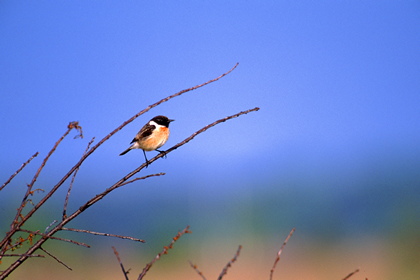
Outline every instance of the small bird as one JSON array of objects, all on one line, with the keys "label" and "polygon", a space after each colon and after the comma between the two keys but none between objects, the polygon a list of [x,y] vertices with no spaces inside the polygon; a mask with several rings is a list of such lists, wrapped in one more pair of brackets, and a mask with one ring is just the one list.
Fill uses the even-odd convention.
[{"label": "small bird", "polygon": [[165,116],[160,115],[153,118],[145,125],[144,125],[131,142],[131,146],[120,154],[120,156],[125,154],[133,149],[142,149],[143,151],[147,166],[149,164],[145,151],[151,151],[155,150],[161,153],[164,153],[164,151],[157,150],[165,144],[168,139],[170,132],[168,127],[171,122],[175,120],[169,119]]}]

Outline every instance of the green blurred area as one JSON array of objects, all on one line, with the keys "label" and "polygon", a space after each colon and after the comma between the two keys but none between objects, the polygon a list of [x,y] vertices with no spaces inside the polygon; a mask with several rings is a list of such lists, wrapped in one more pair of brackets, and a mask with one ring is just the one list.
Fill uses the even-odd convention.
[{"label": "green blurred area", "polygon": [[[288,243],[276,272],[278,279],[341,279],[356,268],[361,270],[351,279],[418,279],[420,258],[418,245],[420,240],[418,192],[417,188],[403,187],[396,188],[380,186],[376,188],[361,188],[345,192],[337,192],[303,189],[296,187],[271,188],[265,185],[263,193],[260,189],[246,188],[239,192],[234,191],[223,195],[176,195],[172,192],[165,193],[158,189],[144,194],[142,199],[125,197],[123,204],[118,195],[124,196],[124,190],[96,205],[69,225],[71,227],[131,236],[146,239],[145,244],[109,237],[102,237],[79,233],[62,232],[58,236],[72,239],[92,245],[90,249],[54,240],[48,242],[44,247],[74,269],[69,271],[50,257],[29,260],[8,279],[123,279],[111,246],[115,246],[119,251],[126,268],[131,270],[130,276],[135,279],[145,265],[172,240],[178,231],[190,224],[193,233],[185,235],[176,243],[173,249],[153,266],[146,279],[201,279],[188,264],[189,259],[196,264],[209,279],[216,279],[224,265],[233,257],[239,244],[244,247],[238,261],[232,267],[225,279],[267,279],[277,252],[291,228],[296,227],[296,231]],[[61,215],[61,204],[50,203],[27,227],[44,231],[49,224]],[[10,211],[9,215],[3,215],[1,222],[2,229],[7,229],[5,217],[12,218],[13,208],[3,205],[2,214]],[[7,266],[8,261],[3,261],[1,268]]]}]

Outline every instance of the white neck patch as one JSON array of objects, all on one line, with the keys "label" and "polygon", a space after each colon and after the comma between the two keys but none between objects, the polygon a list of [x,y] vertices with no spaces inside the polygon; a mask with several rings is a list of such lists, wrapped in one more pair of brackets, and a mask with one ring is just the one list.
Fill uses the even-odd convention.
[{"label": "white neck patch", "polygon": [[154,121],[150,121],[149,124],[150,125],[152,125],[156,127],[157,128],[161,127],[165,127],[165,126],[158,124]]}]

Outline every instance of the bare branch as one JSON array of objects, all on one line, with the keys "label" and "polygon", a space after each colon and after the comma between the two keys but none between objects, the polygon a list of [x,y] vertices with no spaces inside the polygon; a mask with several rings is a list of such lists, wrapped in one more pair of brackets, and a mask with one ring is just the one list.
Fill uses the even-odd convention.
[{"label": "bare branch", "polygon": [[121,260],[119,256],[119,254],[115,247],[113,245],[112,248],[114,252],[115,256],[116,256],[121,268],[126,280],[129,280],[128,276],[128,272],[125,269]]},{"label": "bare branch", "polygon": [[[61,221],[58,225],[49,232],[48,232],[46,236],[51,237],[57,232],[62,229],[63,226],[72,220],[83,212],[91,206],[103,198],[109,193],[125,184],[128,179],[129,179],[141,170],[146,167],[146,163],[144,163],[137,168],[129,173],[113,185],[107,189],[103,192],[97,195],[88,201],[77,210],[65,219]],[[173,151],[189,142],[199,134],[204,132],[210,128],[220,123],[240,116],[244,114],[247,114],[253,111],[257,111],[260,109],[256,107],[218,120],[208,125],[197,131],[187,138],[181,142],[175,145],[169,149],[165,152],[166,154]],[[4,275],[6,276],[19,266],[26,258],[23,256],[14,263],[7,269],[3,272],[2,276]],[[31,254],[49,238],[45,238],[41,239],[33,246],[27,251],[27,254]],[[34,209],[41,203],[39,203],[20,221],[20,225],[29,218],[31,213],[33,214]],[[1,246],[7,247],[2,244],[7,244],[7,242],[11,237],[13,233],[9,233],[3,240]],[[149,164],[155,161],[159,158],[163,156],[161,152],[153,158],[149,160]],[[51,190],[50,193],[42,200],[46,200],[46,197],[52,195]],[[158,176],[156,175],[147,175],[150,176]],[[58,183],[56,187],[59,185]]]},{"label": "bare branch", "polygon": [[[32,217],[32,216],[62,185],[83,163],[92,153],[106,141],[115,134],[138,117],[155,107],[169,100],[182,94],[199,88],[216,81],[230,73],[239,65],[237,63],[233,68],[220,76],[204,83],[181,91],[165,98],[147,107],[123,123],[107,135],[95,145],[89,149],[71,169],[65,174],[39,202],[30,209],[26,215],[21,214],[22,210],[26,203],[27,195],[33,194],[31,189],[39,174],[49,157],[54,151],[63,138],[68,134],[70,130],[74,128],[80,132],[80,138],[82,131],[77,121],[69,124],[68,130],[52,149],[36,174],[33,181],[28,188],[27,194],[15,219],[11,226],[11,230],[7,232],[0,244],[1,251],[0,256],[7,251],[13,235],[19,230],[26,221]],[[92,198],[72,214],[64,219],[48,232],[31,247],[30,247],[26,253],[0,274],[0,279],[4,279],[27,259],[26,255],[32,254],[41,247],[43,243],[64,227],[68,223],[88,208],[112,191],[128,182],[125,182],[146,166],[144,164],[133,171],[129,173],[123,178],[100,194]],[[173,147],[173,150],[183,145],[195,137],[198,133],[189,138],[185,143],[181,143]],[[248,112],[241,112],[232,118]],[[157,160],[160,156],[156,156],[153,161]],[[257,107],[250,111],[257,111]],[[207,128],[199,133],[209,129]],[[226,118],[224,121],[230,118]]]},{"label": "bare branch", "polygon": [[218,278],[218,280],[220,280],[224,277],[223,276],[227,274],[227,271],[237,259],[239,256],[240,252],[242,248],[241,244],[238,248],[238,249],[235,255],[234,256],[227,264],[223,269],[221,273]]},{"label": "bare branch", "polygon": [[57,220],[53,220],[45,229],[44,232],[47,233],[48,233],[50,228],[58,222]]},{"label": "bare branch", "polygon": [[[21,216],[21,219],[18,223],[16,218],[16,228],[20,227],[43,205],[58,189],[70,176],[76,169],[80,167],[83,162],[99,147],[106,141],[115,134],[138,117],[143,114],[147,112],[153,108],[163,103],[168,101],[173,98],[181,95],[184,93],[195,90],[213,82],[217,81],[230,73],[239,65],[236,62],[235,66],[225,73],[216,78],[190,88],[182,90],[179,92],[165,98],[147,107],[123,123],[111,132],[90,149],[63,177],[50,191],[50,192],[43,197],[25,216]],[[0,248],[5,248],[7,243],[14,233],[13,227],[6,235],[0,244]],[[87,208],[97,201],[96,197],[80,208],[86,209]],[[77,122],[74,126],[71,122],[68,127],[70,129],[75,128],[81,131],[80,127]],[[123,183],[133,175],[139,171],[137,171],[130,176],[123,179],[119,184]],[[78,212],[74,217],[70,219],[65,219],[68,220],[64,224],[71,220],[81,212]],[[19,217],[20,213],[16,216]],[[19,264],[20,262],[23,260],[19,260]],[[1,259],[1,253],[0,256]]]},{"label": "bare branch", "polygon": [[15,218],[12,223],[10,227],[10,231],[13,231],[14,228],[18,228],[23,225],[24,221],[23,219],[19,225],[18,221],[21,216],[22,211],[26,204],[26,202],[28,198],[32,193],[32,188],[44,167],[47,162],[52,154],[54,153],[58,146],[62,141],[70,132],[75,127],[70,123],[67,130],[60,138],[55,144],[44,159],[34,176],[30,184],[28,184],[26,193],[25,194],[20,206],[17,211]]},{"label": "bare branch", "polygon": [[[65,200],[63,210],[63,218],[64,220],[67,216],[67,207],[69,198],[73,185],[75,178],[80,168],[80,166],[76,168],[73,174],[69,187]],[[95,137],[93,137],[90,142],[89,142],[85,151],[83,154],[84,155],[86,154],[89,149],[91,145],[94,141]],[[83,139],[83,136],[81,136],[82,137]],[[82,133],[80,134],[82,135]]]},{"label": "bare branch", "polygon": [[64,266],[68,269],[72,271],[72,268],[67,265],[59,259],[52,254],[42,247],[39,248],[43,251],[58,262]]},{"label": "bare branch", "polygon": [[74,137],[74,139],[78,138],[82,138],[84,137],[83,135],[83,131],[81,126],[80,126],[78,121],[73,121],[68,124],[68,129],[73,129],[73,128],[77,130],[80,133]]},{"label": "bare branch", "polygon": [[89,233],[90,234],[104,236],[115,237],[123,239],[127,239],[130,240],[144,243],[145,241],[145,240],[132,237],[119,235],[113,234],[96,232],[87,230],[77,229],[71,228],[67,228],[63,227],[62,230],[77,232]]},{"label": "bare branch", "polygon": [[7,185],[11,182],[14,177],[23,170],[24,167],[32,161],[32,159],[38,156],[39,152],[37,152],[29,158],[26,162],[22,164],[20,168],[13,174],[11,176],[0,188],[0,191]]},{"label": "bare branch", "polygon": [[347,276],[342,279],[342,280],[346,280],[353,276],[355,274],[359,272],[359,269],[357,269],[355,270],[347,275]]},{"label": "bare branch", "polygon": [[208,125],[207,125],[194,133],[190,136],[181,142],[177,144],[165,151],[165,153],[160,153],[151,160],[149,160],[149,163],[154,161],[159,158],[164,156],[168,153],[182,146],[187,143],[193,139],[198,135],[204,132],[210,128],[218,124],[234,118],[236,118],[242,115],[247,114],[251,112],[260,110],[260,108],[256,107],[255,108],[242,111],[238,113],[218,120]]},{"label": "bare branch", "polygon": [[85,243],[76,241],[69,239],[52,236],[51,236],[47,233],[48,234],[42,233],[38,230],[39,231],[32,231],[23,229],[19,229],[19,231],[30,233],[37,235],[38,235],[51,239],[53,239],[66,242],[72,243],[77,245],[82,246],[89,248],[91,247],[91,246]]},{"label": "bare branch", "polygon": [[28,254],[4,254],[6,255],[2,255],[2,257],[19,257],[23,256],[30,257],[39,257],[43,258],[45,257],[44,255],[36,254],[26,255]]},{"label": "bare branch", "polygon": [[293,228],[288,235],[277,254],[277,256],[274,262],[272,269],[270,271],[270,278],[268,279],[272,280],[273,274],[275,270],[277,264],[280,260],[280,257],[282,252],[288,241],[293,234],[295,230],[295,228]]},{"label": "bare branch", "polygon": [[144,279],[143,278],[150,269],[155,262],[160,259],[161,256],[168,253],[169,250],[173,248],[174,243],[183,235],[187,233],[191,233],[190,229],[189,231],[189,226],[188,226],[183,230],[181,231],[174,237],[169,245],[164,247],[164,248],[151,262],[147,264],[140,275],[139,274],[138,280]]},{"label": "bare branch", "polygon": [[162,172],[160,173],[152,174],[145,176],[133,179],[129,181],[127,181],[119,185],[120,187],[134,182],[136,181],[145,179],[151,177],[158,176],[162,176],[167,174]]},{"label": "bare branch", "polygon": [[143,164],[138,168],[134,171],[131,172],[123,178],[109,188],[107,189],[103,192],[97,195],[91,199],[83,205],[67,219],[72,219],[103,198],[108,194],[114,190],[129,183],[139,180],[145,179],[151,177],[160,176],[165,174],[160,173],[148,175],[143,177],[137,178],[131,181],[126,182],[126,180],[130,178],[137,173],[146,166],[146,162],[145,164]]},{"label": "bare branch", "polygon": [[203,280],[207,280],[206,279],[202,272],[198,269],[197,265],[193,264],[190,260],[189,262],[190,266],[194,269]]},{"label": "bare branch", "polygon": [[112,186],[100,194],[97,195],[93,198],[80,207],[79,210],[71,215],[77,215],[81,214],[77,212],[82,212],[95,203],[100,200],[113,190],[120,187],[125,184],[126,181],[148,165],[149,165],[161,157],[162,157],[184,145],[193,139],[199,134],[204,132],[210,128],[218,124],[226,121],[254,111],[258,111],[260,109],[256,106],[255,108],[244,111],[238,113],[218,120],[208,125],[197,131],[190,136],[179,143],[170,148],[163,153],[160,153],[148,161],[148,163],[144,163],[121,179]]}]

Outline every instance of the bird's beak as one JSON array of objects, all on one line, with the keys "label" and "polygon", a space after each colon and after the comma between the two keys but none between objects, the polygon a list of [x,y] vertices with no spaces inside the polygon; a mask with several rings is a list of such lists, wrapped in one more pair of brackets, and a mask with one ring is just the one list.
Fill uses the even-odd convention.
[{"label": "bird's beak", "polygon": [[169,123],[170,122],[176,121],[173,119],[169,119]]}]

